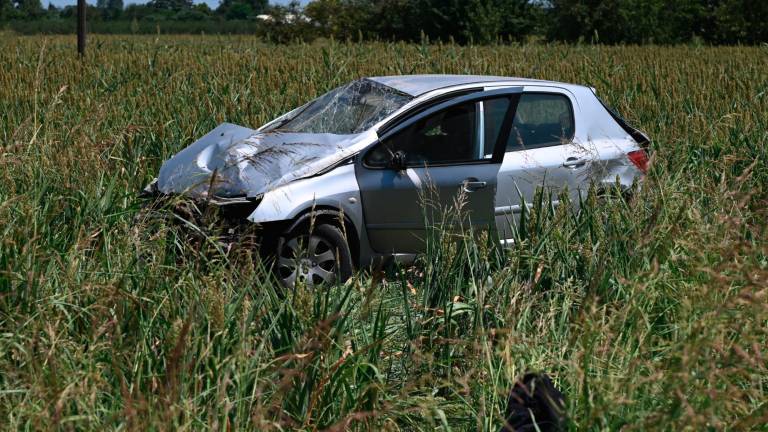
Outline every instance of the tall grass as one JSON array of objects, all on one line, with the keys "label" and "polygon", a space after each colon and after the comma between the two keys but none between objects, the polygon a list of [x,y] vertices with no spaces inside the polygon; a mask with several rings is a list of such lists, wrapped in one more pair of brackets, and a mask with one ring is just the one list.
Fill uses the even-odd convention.
[{"label": "tall grass", "polygon": [[[505,397],[516,377],[527,371],[546,370],[566,395],[573,429],[764,430],[768,419],[768,338],[766,226],[768,163],[768,51],[765,47],[454,46],[369,43],[271,46],[249,37],[92,37],[87,58],[77,61],[73,38],[4,36],[0,44],[0,353],[0,413],[5,429],[108,429],[495,430],[501,426]],[[326,90],[360,76],[412,73],[464,73],[525,76],[589,84],[654,139],[653,165],[645,185],[630,201],[587,199],[578,213],[566,204],[554,209],[539,198],[518,229],[514,248],[502,252],[471,232],[458,244],[438,229],[429,236],[429,251],[415,267],[362,272],[346,284],[325,290],[284,293],[245,247],[226,254],[188,239],[170,226],[151,232],[134,218],[140,205],[134,194],[155,175],[162,161],[223,121],[256,126]]]}]

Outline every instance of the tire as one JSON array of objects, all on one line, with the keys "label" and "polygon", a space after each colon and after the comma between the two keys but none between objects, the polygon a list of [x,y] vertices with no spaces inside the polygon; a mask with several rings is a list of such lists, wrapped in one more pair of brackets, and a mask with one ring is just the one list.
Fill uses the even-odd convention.
[{"label": "tire", "polygon": [[339,281],[343,282],[350,278],[354,270],[350,249],[348,243],[343,234],[336,226],[328,224],[318,224],[311,233],[304,227],[300,227],[281,237],[278,242],[275,266],[275,272],[282,285],[288,288],[294,288],[298,283],[312,289],[323,285],[327,286]]},{"label": "tire", "polygon": [[604,205],[616,200],[620,199],[628,203],[631,201],[633,192],[631,187],[622,188],[620,191],[613,187],[611,188],[602,188],[597,191],[597,199],[599,204]]}]

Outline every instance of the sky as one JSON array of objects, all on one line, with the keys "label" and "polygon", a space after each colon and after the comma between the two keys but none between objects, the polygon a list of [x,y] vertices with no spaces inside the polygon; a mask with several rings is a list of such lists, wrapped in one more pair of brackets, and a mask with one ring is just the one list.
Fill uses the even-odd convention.
[{"label": "sky", "polygon": [[[77,0],[40,0],[44,7],[48,7],[47,6],[49,2],[55,6],[59,7],[72,5],[76,5]],[[215,9],[219,5],[219,0],[194,0],[194,3],[207,3],[210,7]],[[149,0],[124,0],[124,5],[145,3]],[[287,4],[291,0],[270,0],[270,3],[277,4]],[[96,0],[86,0],[88,4],[96,4]],[[306,4],[309,0],[302,0],[301,3]]]}]

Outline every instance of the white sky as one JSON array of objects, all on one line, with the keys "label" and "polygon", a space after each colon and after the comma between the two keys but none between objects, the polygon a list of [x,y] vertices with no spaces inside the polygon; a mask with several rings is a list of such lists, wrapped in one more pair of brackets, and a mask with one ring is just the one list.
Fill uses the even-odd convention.
[{"label": "white sky", "polygon": [[[58,7],[66,6],[71,5],[76,5],[77,0],[41,0],[42,5],[47,8],[48,2]],[[215,9],[219,5],[219,0],[194,0],[194,3],[207,3],[210,7]],[[149,0],[124,0],[124,5],[140,3],[145,3]],[[277,4],[287,4],[291,0],[270,0],[270,3]],[[96,4],[96,0],[86,0],[88,4]],[[306,4],[309,0],[301,0],[301,4]]]}]

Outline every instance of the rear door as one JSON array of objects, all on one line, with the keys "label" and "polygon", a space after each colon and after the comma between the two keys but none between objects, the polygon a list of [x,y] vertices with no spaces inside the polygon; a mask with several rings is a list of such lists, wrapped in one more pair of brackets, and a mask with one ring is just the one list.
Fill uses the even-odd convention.
[{"label": "rear door", "polygon": [[[360,155],[356,162],[356,174],[361,194],[367,233],[373,249],[381,253],[416,253],[424,251],[428,225],[445,222],[482,228],[494,225],[494,204],[497,180],[521,88],[516,87],[470,94],[445,102],[414,115],[383,135],[378,142]],[[393,155],[399,155],[399,167],[392,165]]]},{"label": "rear door", "polygon": [[496,225],[502,241],[513,238],[513,230],[526,206],[530,206],[538,189],[543,189],[554,205],[558,205],[560,196],[566,189],[571,200],[578,204],[580,187],[584,182],[587,168],[594,155],[573,143],[576,127],[576,115],[572,95],[565,90],[545,87],[533,88],[527,86],[520,99],[505,148],[503,161],[499,174],[495,208]]}]

